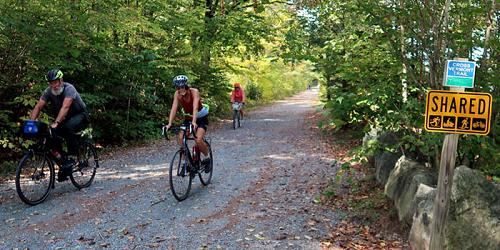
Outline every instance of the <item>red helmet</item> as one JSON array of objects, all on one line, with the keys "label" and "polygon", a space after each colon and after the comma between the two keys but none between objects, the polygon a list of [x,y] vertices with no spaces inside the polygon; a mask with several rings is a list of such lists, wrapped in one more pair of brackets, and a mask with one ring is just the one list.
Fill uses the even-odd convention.
[{"label": "red helmet", "polygon": [[241,88],[241,87],[240,83],[234,83],[234,87],[237,88],[235,87]]}]

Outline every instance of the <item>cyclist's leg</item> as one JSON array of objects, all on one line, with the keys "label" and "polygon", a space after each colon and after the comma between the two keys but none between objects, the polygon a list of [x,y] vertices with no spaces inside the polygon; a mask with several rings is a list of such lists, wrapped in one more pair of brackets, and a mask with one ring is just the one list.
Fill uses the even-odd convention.
[{"label": "cyclist's leg", "polygon": [[197,122],[198,128],[196,132],[196,138],[197,136],[196,143],[200,150],[206,158],[208,155],[208,147],[204,141],[204,137],[206,133],[208,126],[208,115],[205,116],[197,119]]},{"label": "cyclist's leg", "polygon": [[[183,131],[179,131],[178,136],[178,144],[181,150],[182,148],[183,150],[183,133],[184,133]],[[190,122],[190,120],[184,120],[182,124],[182,126],[187,126],[185,127],[189,126]],[[186,132],[187,134],[185,135],[189,136],[189,132],[187,130]]]},{"label": "cyclist's leg", "polygon": [[180,131],[179,131],[177,140],[178,142],[178,144],[181,149],[183,148],[183,144],[182,141],[183,137],[182,133],[184,132]]},{"label": "cyclist's leg", "polygon": [[61,128],[54,128],[56,129],[52,129],[52,136],[48,142],[49,143],[49,147],[58,152],[62,154],[63,151],[62,150],[63,136],[64,134]]},{"label": "cyclist's leg", "polygon": [[78,152],[78,135],[75,135],[76,133],[81,131],[88,126],[88,122],[87,115],[82,112],[70,118],[61,125],[61,130],[67,143],[68,149],[68,155],[76,156]]}]

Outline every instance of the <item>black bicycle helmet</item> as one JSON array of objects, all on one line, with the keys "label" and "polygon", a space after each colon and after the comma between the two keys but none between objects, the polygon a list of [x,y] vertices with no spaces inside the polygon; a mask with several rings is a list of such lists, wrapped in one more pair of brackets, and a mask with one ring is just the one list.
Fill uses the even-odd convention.
[{"label": "black bicycle helmet", "polygon": [[61,70],[57,69],[52,69],[47,73],[46,77],[45,77],[48,82],[53,81],[59,79],[63,77],[63,74]]}]

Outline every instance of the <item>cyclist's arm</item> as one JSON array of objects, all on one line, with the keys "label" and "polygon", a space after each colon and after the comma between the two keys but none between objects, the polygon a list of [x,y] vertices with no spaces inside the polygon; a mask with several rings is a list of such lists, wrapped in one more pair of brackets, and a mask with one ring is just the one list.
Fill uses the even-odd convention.
[{"label": "cyclist's arm", "polygon": [[57,124],[56,126],[64,120],[68,112],[73,101],[73,99],[68,97],[66,98],[64,98],[62,107],[61,108],[56,118],[54,123]]},{"label": "cyclist's arm", "polygon": [[169,116],[168,122],[168,126],[171,126],[172,122],[174,119],[177,112],[178,106],[178,95],[177,90],[174,95],[172,106]]},{"label": "cyclist's arm", "polygon": [[31,120],[35,120],[39,117],[40,113],[40,112],[46,104],[46,101],[44,99],[40,98],[39,100],[32,111],[30,117]]},{"label": "cyclist's arm", "polygon": [[232,91],[231,94],[231,101],[229,102],[234,103],[234,99],[235,99],[234,95],[234,91]]},{"label": "cyclist's arm", "polygon": [[196,124],[197,114],[198,110],[198,106],[200,101],[199,91],[198,90],[194,90],[196,91],[193,91],[193,108],[192,123]]}]

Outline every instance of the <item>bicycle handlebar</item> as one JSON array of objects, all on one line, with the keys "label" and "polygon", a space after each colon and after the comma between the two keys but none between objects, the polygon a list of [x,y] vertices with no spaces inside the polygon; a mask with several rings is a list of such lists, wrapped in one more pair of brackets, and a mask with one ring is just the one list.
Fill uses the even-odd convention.
[{"label": "bicycle handlebar", "polygon": [[171,127],[167,130],[165,125],[162,126],[162,135],[164,135],[167,140],[169,140],[168,133],[168,131],[177,132],[182,131],[186,131],[190,134],[193,135],[194,138],[197,139],[196,134],[197,133],[193,132],[194,130],[193,126],[191,122],[189,122],[188,127],[184,125],[174,126]]}]

